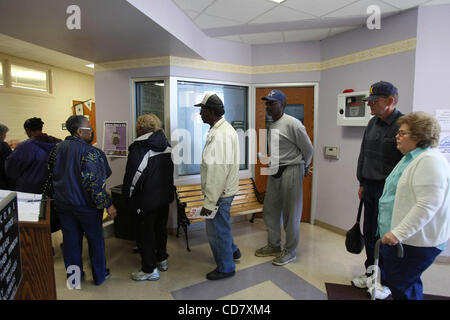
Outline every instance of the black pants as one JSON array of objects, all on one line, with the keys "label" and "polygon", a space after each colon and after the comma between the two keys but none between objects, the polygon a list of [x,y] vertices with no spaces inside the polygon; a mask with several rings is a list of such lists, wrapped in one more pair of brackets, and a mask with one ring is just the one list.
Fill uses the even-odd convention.
[{"label": "black pants", "polygon": [[[379,237],[377,236],[378,218],[379,208],[378,204],[384,188],[384,181],[365,180],[363,184],[364,190],[363,189],[364,209],[363,234],[365,242],[366,258],[365,264],[366,270],[370,266],[374,265],[374,258],[375,244]],[[384,280],[384,275],[382,265],[382,259],[380,255],[379,263],[379,267],[381,270],[381,279]]]},{"label": "black pants", "polygon": [[166,260],[169,257],[166,251],[167,247],[167,226],[169,211],[169,204],[163,207],[152,211],[141,212],[137,217],[137,244],[142,260],[142,271],[146,273],[152,273],[156,267],[156,263]]}]

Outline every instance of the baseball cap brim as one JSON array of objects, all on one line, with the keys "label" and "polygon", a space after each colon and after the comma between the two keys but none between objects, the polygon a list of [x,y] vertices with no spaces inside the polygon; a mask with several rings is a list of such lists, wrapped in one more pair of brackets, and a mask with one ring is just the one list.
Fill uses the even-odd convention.
[{"label": "baseball cap brim", "polygon": [[362,99],[362,101],[372,101],[380,98],[383,96],[375,95],[370,95],[372,96],[368,96]]},{"label": "baseball cap brim", "polygon": [[270,97],[262,97],[261,100],[272,101],[279,101],[277,99]]}]

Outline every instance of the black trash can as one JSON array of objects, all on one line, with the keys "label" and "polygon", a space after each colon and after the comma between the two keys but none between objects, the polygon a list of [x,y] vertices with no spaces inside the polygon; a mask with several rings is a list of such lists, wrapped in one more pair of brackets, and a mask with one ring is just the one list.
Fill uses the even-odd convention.
[{"label": "black trash can", "polygon": [[136,215],[130,211],[124,198],[122,194],[122,185],[118,185],[110,189],[113,203],[117,211],[117,215],[114,221],[114,231],[115,237],[122,239],[129,240],[136,240]]}]

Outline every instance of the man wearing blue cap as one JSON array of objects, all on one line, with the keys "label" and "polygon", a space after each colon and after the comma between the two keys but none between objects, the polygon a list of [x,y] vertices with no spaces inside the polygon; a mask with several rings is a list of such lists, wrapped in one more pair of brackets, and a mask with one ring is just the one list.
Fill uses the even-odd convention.
[{"label": "man wearing blue cap", "polygon": [[[255,255],[259,257],[276,256],[272,261],[273,265],[281,266],[295,260],[300,236],[300,225],[303,202],[303,192],[302,188],[305,169],[310,163],[313,155],[313,146],[302,123],[297,119],[284,113],[286,98],[283,92],[275,89],[261,99],[265,101],[266,111],[273,119],[268,136],[270,161],[268,182],[264,202],[263,216],[265,224],[268,230],[268,245],[255,251]],[[281,217],[286,235],[286,242],[283,249],[281,245]]]},{"label": "man wearing blue cap", "polygon": [[[360,288],[367,288],[368,277],[370,275],[368,268],[374,264],[374,248],[377,240],[378,216],[378,203],[383,191],[385,180],[402,157],[402,153],[398,150],[395,137],[399,128],[397,121],[403,114],[396,109],[398,98],[398,89],[392,84],[385,81],[381,81],[374,84],[370,87],[370,95],[362,100],[368,102],[371,112],[374,117],[370,120],[364,133],[358,160],[357,175],[360,185],[358,192],[358,197],[363,199],[364,205],[364,217],[363,230],[367,260],[365,262],[366,273],[352,280],[353,285]],[[377,284],[376,299],[383,299],[390,295],[390,291],[387,287]],[[382,283],[384,276],[382,266],[382,261],[380,258],[379,265],[381,271]]]}]

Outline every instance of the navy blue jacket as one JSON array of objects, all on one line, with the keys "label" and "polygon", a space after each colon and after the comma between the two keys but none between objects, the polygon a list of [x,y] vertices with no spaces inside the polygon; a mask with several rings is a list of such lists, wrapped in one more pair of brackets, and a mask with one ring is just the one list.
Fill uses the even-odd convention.
[{"label": "navy blue jacket", "polygon": [[[150,212],[170,204],[174,199],[174,189],[175,191],[173,176],[174,165],[171,156],[171,151],[170,146],[162,130],[150,134],[144,135],[138,138],[130,145],[128,159],[122,189],[123,197],[127,199],[130,207],[135,212],[139,209],[145,212]],[[136,176],[139,167],[145,155],[149,156],[147,164],[132,190],[133,180]]]},{"label": "navy blue jacket", "polygon": [[48,174],[47,165],[48,157],[50,152],[56,144],[62,140],[42,133],[41,135],[28,139],[20,143],[8,157],[5,162],[6,175],[15,182],[15,190],[21,192],[42,193],[43,184]]},{"label": "navy blue jacket", "polygon": [[49,163],[49,169],[52,173],[53,196],[57,210],[71,209],[76,208],[78,212],[96,212],[112,205],[111,197],[106,191],[106,179],[110,176],[112,172],[109,166],[105,155],[103,151],[91,145],[80,138],[75,136],[68,136],[63,142],[59,143],[52,153],[51,158],[54,163]]}]

